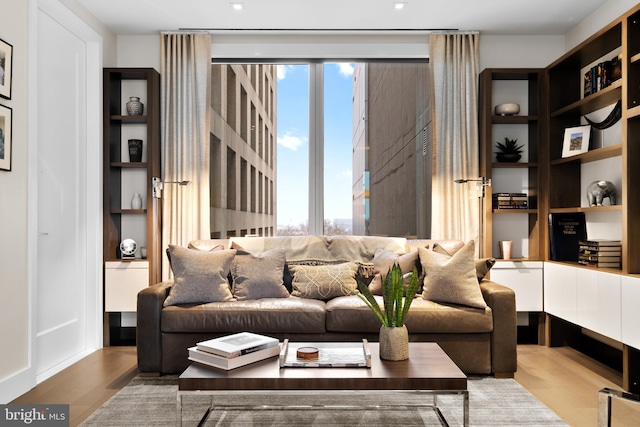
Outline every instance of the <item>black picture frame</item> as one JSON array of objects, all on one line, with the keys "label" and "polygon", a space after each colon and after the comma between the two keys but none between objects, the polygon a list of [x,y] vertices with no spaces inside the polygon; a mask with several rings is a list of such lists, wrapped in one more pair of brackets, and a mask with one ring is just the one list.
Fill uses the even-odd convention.
[{"label": "black picture frame", "polygon": [[0,105],[0,170],[11,171],[12,144],[12,109],[6,106]]},{"label": "black picture frame", "polygon": [[12,77],[12,68],[13,46],[1,39],[0,40],[0,97],[8,99],[11,99]]}]

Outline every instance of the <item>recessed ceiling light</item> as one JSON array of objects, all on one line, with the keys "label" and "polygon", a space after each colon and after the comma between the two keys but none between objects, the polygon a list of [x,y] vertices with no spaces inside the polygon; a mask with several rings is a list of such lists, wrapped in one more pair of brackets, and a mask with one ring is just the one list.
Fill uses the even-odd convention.
[{"label": "recessed ceiling light", "polygon": [[231,2],[233,3],[229,3],[232,8],[237,11],[243,10],[244,8],[244,3],[236,2]]},{"label": "recessed ceiling light", "polygon": [[405,9],[407,7],[408,3],[406,2],[394,2],[393,5],[394,9],[399,10]]}]

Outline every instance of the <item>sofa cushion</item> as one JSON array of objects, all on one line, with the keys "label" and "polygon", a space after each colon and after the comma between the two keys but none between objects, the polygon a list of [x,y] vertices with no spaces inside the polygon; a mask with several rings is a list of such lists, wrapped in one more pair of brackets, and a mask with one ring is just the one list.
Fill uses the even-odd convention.
[{"label": "sofa cushion", "polygon": [[283,278],[285,259],[285,250],[281,248],[271,250],[258,255],[254,255],[250,253],[242,251],[238,251],[231,265],[232,286],[233,296],[238,300],[266,298],[285,298],[291,295],[284,285]]},{"label": "sofa cushion", "polygon": [[[396,262],[400,267],[403,274],[412,272],[418,261],[418,250],[401,255],[381,249],[378,249],[375,253],[373,261],[375,275],[369,286],[369,288],[374,295],[382,295],[382,285],[383,277],[386,276],[389,270]],[[404,280],[404,285],[405,291],[410,282],[411,278],[409,277]]]},{"label": "sofa cushion", "polygon": [[[474,260],[474,264],[476,269],[476,273],[478,281],[483,280],[487,274],[496,262],[495,258],[480,258]],[[451,256],[452,254],[445,249],[441,244],[435,243],[431,249],[436,252],[444,255]]]},{"label": "sofa cushion", "polygon": [[292,295],[303,298],[328,300],[338,296],[351,294],[357,291],[357,284],[355,279],[358,269],[358,264],[351,262],[346,263],[322,265],[289,265],[289,269],[293,274],[293,279],[292,283],[293,289]]},{"label": "sofa cushion", "polygon": [[164,302],[164,306],[187,303],[194,303],[224,301],[229,301],[233,299],[228,280],[231,263],[236,253],[236,250],[221,250],[206,252],[185,248],[174,245],[169,245],[169,251],[171,255],[171,267],[174,277],[174,283],[167,298]]},{"label": "sofa cushion", "polygon": [[452,256],[445,255],[423,248],[418,248],[420,261],[425,275],[422,295],[424,299],[438,302],[460,304],[478,308],[485,308],[486,304],[482,295],[477,279],[474,259],[475,247],[474,241],[472,240]]},{"label": "sofa cushion", "polygon": [[321,301],[297,298],[293,296],[289,298],[268,298],[230,302],[216,302],[204,304],[190,304],[165,307],[161,314],[161,329],[163,333],[233,333],[241,331],[249,331],[257,333],[281,333],[286,334],[307,333],[312,334],[325,332],[325,303]]},{"label": "sofa cushion", "polygon": [[[413,301],[405,323],[410,334],[425,333],[447,333],[464,334],[487,333],[493,331],[493,317],[491,308],[487,307],[481,309],[460,305],[439,303],[418,298]],[[346,296],[334,298],[326,303],[326,328],[328,332],[373,333],[378,332],[381,326],[380,322],[371,311],[358,296]],[[376,299],[382,307],[382,297],[376,295]]]}]

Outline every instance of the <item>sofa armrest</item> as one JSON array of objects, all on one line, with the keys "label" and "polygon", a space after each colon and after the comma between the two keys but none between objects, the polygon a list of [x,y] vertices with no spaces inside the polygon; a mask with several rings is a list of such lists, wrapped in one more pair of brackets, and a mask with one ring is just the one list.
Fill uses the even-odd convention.
[{"label": "sofa armrest", "polygon": [[496,376],[503,376],[512,377],[517,369],[517,319],[515,297],[515,292],[510,288],[488,280],[482,280],[480,286],[486,303],[491,307],[493,314],[493,331],[491,335],[491,349],[492,367],[493,371]]},{"label": "sofa armrest", "polygon": [[168,295],[174,280],[168,280],[146,288],[139,292],[137,298],[137,323],[136,334],[138,366],[139,373],[161,373],[162,354],[161,343],[161,315],[164,302]]}]

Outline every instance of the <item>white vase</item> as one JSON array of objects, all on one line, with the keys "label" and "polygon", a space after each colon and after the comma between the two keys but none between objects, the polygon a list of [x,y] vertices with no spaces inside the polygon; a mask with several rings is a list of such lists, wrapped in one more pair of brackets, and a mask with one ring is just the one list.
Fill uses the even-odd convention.
[{"label": "white vase", "polygon": [[380,359],[391,361],[399,361],[409,359],[408,331],[406,326],[396,327],[387,327],[383,325],[380,330],[379,339],[379,347]]},{"label": "white vase", "polygon": [[135,193],[131,201],[131,208],[134,209],[142,209],[142,199],[140,194],[139,193]]}]

